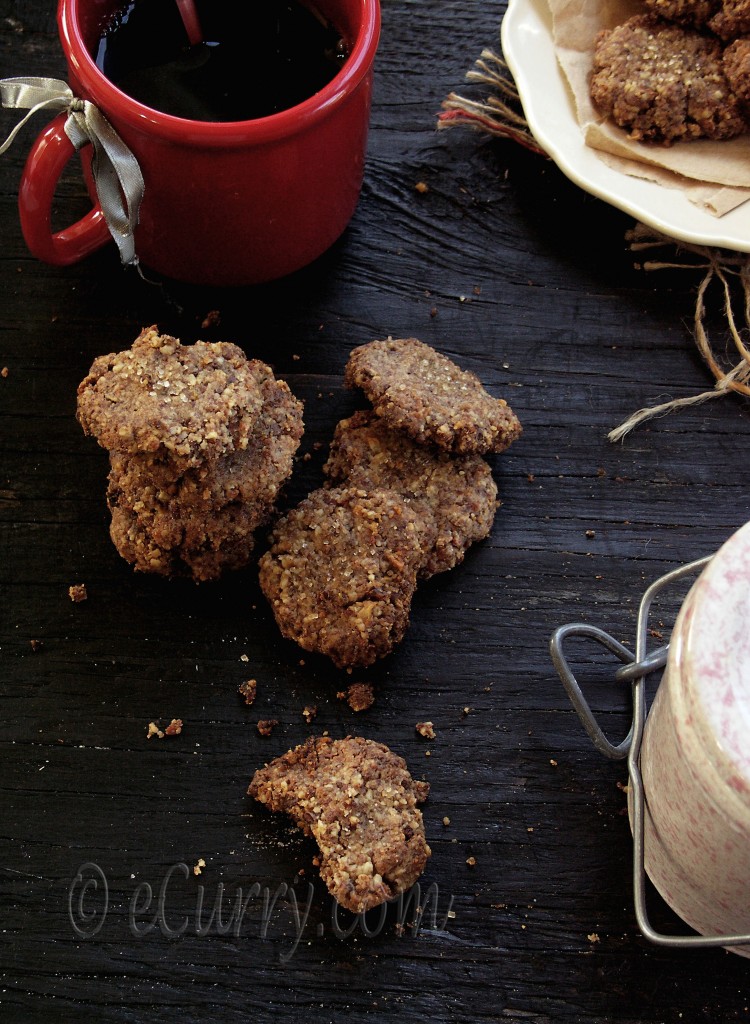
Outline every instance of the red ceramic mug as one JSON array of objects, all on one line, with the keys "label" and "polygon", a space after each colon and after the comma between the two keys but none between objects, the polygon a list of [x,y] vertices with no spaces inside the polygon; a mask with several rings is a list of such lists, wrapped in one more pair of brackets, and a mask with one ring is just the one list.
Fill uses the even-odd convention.
[{"label": "red ceramic mug", "polygon": [[[215,285],[253,284],[281,277],[310,263],[340,236],[353,214],[361,189],[369,118],[373,63],[380,30],[379,0],[315,0],[321,13],[341,32],[350,54],[337,76],[315,95],[287,110],[251,121],[216,123],[181,119],[147,107],[122,92],[103,75],[93,59],[105,24],[123,4],[123,0],[59,0],[58,25],[73,94],[96,105],[137,159],[144,179],[144,192],[134,239],[137,258],[153,270],[178,280]],[[66,230],[51,232],[51,209],[57,182],[74,149],[63,128],[67,115],[62,112],[37,139],[27,161],[18,198],[22,229],[29,250],[44,261],[64,266],[77,261],[112,240],[92,183],[90,145],[80,151],[94,207],[91,212]]]}]

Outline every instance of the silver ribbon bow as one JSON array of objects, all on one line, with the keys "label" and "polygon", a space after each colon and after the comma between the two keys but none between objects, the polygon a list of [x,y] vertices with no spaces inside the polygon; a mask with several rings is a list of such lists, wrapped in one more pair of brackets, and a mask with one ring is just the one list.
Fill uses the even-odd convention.
[{"label": "silver ribbon bow", "polygon": [[139,210],[144,191],[143,177],[136,158],[98,108],[92,102],[75,97],[67,83],[58,79],[38,77],[0,79],[0,105],[7,108],[28,109],[27,113],[0,146],[0,156],[8,149],[18,133],[32,116],[39,110],[68,111],[68,117],[64,125],[64,131],[77,152],[88,142],[93,146],[92,172],[99,201],[109,230],[118,247],[122,264],[137,264],[133,234],[138,221]]}]

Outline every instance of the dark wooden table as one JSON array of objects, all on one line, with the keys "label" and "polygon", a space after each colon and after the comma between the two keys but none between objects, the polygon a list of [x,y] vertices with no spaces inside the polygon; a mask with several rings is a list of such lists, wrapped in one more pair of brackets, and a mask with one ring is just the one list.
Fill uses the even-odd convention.
[{"label": "dark wooden table", "polygon": [[[740,398],[716,400],[654,422],[612,446],[606,432],[644,403],[697,393],[712,383],[688,332],[698,274],[639,270],[623,238],[631,219],[575,188],[551,163],[512,144],[458,130],[436,134],[436,113],[485,45],[496,45],[503,4],[452,0],[385,0],[367,172],[361,203],[346,235],[316,266],[271,286],[231,291],[148,283],[121,269],[113,246],[70,270],[41,265],[28,255],[17,224],[16,191],[25,155],[45,117],[38,117],[0,161],[0,364],[9,371],[0,381],[0,576],[2,580],[0,774],[0,1019],[7,1021],[314,1021],[388,1019],[423,1021],[723,1022],[749,1019],[748,961],[722,951],[672,952],[651,947],[638,933],[632,909],[625,767],[601,759],[582,731],[552,667],[546,646],[553,627],[573,619],[595,622],[632,644],[638,599],[645,586],[669,569],[713,551],[750,516],[746,462],[750,409]],[[503,501],[491,537],[471,551],[462,567],[421,587],[406,640],[390,658],[351,678],[281,640],[252,570],[201,587],[134,574],[109,543],[104,495],[107,455],[82,433],[74,417],[76,386],[97,354],[128,346],[142,326],[153,323],[187,341],[225,339],[272,363],[306,404],[306,434],[286,503],[317,486],[333,425],[362,402],[341,383],[349,349],[376,337],[415,335],[453,356],[510,401],[525,426],[523,438],[493,464]],[[283,819],[268,814],[244,795],[253,770],[314,732],[340,737],[355,732],[390,744],[433,789],[424,816],[433,853],[421,885],[434,898],[419,927],[399,929],[398,907],[361,923],[334,908],[311,863],[315,848]],[[65,75],[50,0],[0,0],[0,75]],[[579,667],[593,675],[593,704],[614,735],[627,731],[627,700],[606,657],[581,649]],[[376,706],[356,716],[335,694],[351,681],[367,679],[376,685]],[[88,203],[73,171],[60,188],[60,224],[82,214]],[[180,737],[146,740],[147,724],[184,719]],[[246,708],[236,686],[251,676],[258,681],[258,702]],[[238,897],[250,898],[237,935],[227,921]],[[282,722],[270,738],[259,737],[254,724],[269,716]],[[680,927],[652,892],[656,924]],[[413,727],[433,720],[438,738],[427,744]],[[85,582],[89,600],[72,604],[67,588]],[[210,310],[221,312],[220,326],[200,327]],[[319,707],[312,726],[301,715],[310,702]],[[223,921],[210,914],[222,893]],[[3,136],[15,120],[2,113]]]}]

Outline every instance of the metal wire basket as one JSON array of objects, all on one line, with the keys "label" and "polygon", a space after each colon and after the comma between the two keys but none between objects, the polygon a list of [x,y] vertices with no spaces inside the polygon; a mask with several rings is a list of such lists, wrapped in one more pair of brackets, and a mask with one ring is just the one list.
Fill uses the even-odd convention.
[{"label": "metal wire basket", "polygon": [[[659,932],[649,921],[646,896],[645,845],[645,797],[640,762],[641,747],[647,714],[646,695],[646,676],[666,666],[669,644],[648,651],[649,616],[654,600],[659,594],[687,577],[697,575],[714,556],[708,556],[670,571],[650,585],[641,598],[638,615],[635,654],[603,629],[584,623],[571,623],[558,627],[550,639],[550,652],[555,666],[581,722],[597,750],[610,759],[627,759],[630,788],[630,806],[633,841],[633,882],[635,913],[638,926],[644,937],[656,945],[673,948],[731,947],[750,944],[750,934],[702,935],[672,935]],[[632,700],[632,721],[627,735],[619,744],[612,743],[600,726],[564,653],[564,644],[571,638],[594,639],[623,663],[614,674],[615,681],[630,683]]]}]

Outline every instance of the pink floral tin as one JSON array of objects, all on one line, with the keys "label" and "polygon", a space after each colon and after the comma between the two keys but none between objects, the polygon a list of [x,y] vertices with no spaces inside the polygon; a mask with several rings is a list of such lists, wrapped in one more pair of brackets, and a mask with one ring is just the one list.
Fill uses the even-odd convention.
[{"label": "pink floral tin", "polygon": [[[634,897],[636,918],[643,934],[654,943],[678,948],[722,945],[750,958],[750,523],[746,523],[712,556],[671,571],[648,588],[641,599],[635,654],[599,627],[575,622],[558,628],[550,640],[551,655],[575,708],[596,748],[612,759],[628,758],[629,806],[634,844]],[[596,640],[625,663],[615,674],[618,681],[631,683],[633,718],[629,734],[616,746],[602,731],[563,652],[564,642],[571,636]],[[668,647],[648,652],[648,616],[654,598],[662,590],[702,570],[681,605]],[[664,935],[652,927],[646,909],[645,871],[669,905],[699,933],[695,936]],[[645,682],[648,674],[663,666],[664,672],[651,708],[647,713]]]},{"label": "pink floral tin", "polygon": [[[750,522],[731,537],[708,564],[685,598],[672,632],[666,669],[646,722],[640,758],[645,800],[644,854],[647,873],[671,907],[702,935],[750,933]],[[738,946],[734,951],[750,957],[749,946]]]}]

